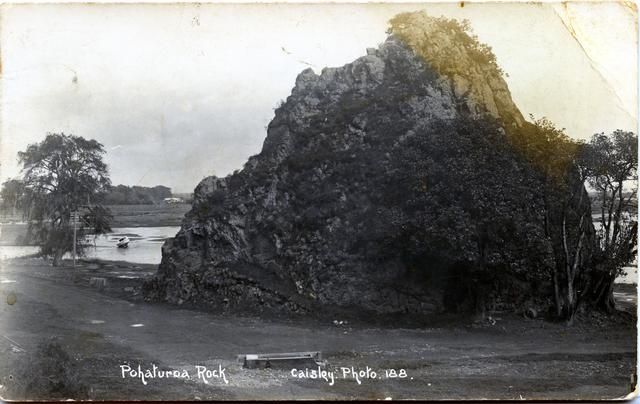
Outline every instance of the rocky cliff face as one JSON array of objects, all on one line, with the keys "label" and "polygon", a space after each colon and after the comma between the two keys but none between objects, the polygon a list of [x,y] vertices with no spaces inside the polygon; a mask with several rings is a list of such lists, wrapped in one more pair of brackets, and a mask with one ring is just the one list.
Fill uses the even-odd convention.
[{"label": "rocky cliff face", "polygon": [[544,178],[509,146],[507,131],[516,131],[526,123],[512,101],[497,65],[486,58],[487,49],[479,49],[476,42],[444,19],[433,19],[422,14],[408,14],[392,22],[393,31],[385,43],[350,64],[337,68],[324,68],[319,76],[310,69],[301,72],[287,101],[274,112],[261,153],[250,158],[242,170],[225,178],[207,177],[197,186],[192,208],[175,238],[164,243],[158,275],[145,286],[146,297],[180,304],[187,302],[207,305],[218,309],[277,310],[307,312],[324,308],[382,313],[430,313],[489,305],[513,306],[549,298],[550,273],[556,261],[550,239],[545,234],[544,202],[539,192]]},{"label": "rocky cliff face", "polygon": [[442,77],[448,80],[460,108],[470,112],[476,116],[485,113],[513,128],[522,127],[525,121],[522,115],[513,102],[502,72],[490,47],[479,42],[475,36],[471,34],[468,21],[459,22],[442,17],[434,18],[422,12],[400,14],[392,19],[390,31],[411,49],[434,70]]}]

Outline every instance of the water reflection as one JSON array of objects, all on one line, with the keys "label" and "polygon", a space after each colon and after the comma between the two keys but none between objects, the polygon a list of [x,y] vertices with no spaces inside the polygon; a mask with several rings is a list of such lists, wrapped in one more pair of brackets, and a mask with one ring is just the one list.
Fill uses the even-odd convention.
[{"label": "water reflection", "polygon": [[39,247],[31,246],[0,246],[0,259],[8,259],[25,256],[37,253],[39,251]]},{"label": "water reflection", "polygon": [[[114,228],[112,233],[96,237],[91,239],[93,245],[86,248],[85,253],[88,258],[95,258],[107,260],[118,260],[136,263],[159,264],[161,259],[161,247],[165,240],[175,236],[180,227],[167,226],[169,227],[146,227],[124,228]],[[130,241],[128,248],[116,248],[117,240],[125,236],[129,237]]]},{"label": "water reflection", "polygon": [[[161,247],[164,241],[168,238],[174,237],[180,228],[173,226],[164,227],[137,227],[113,228],[113,232],[108,234],[89,238],[90,245],[86,247],[85,252],[87,258],[94,258],[108,260],[114,260],[145,264],[159,264],[161,260]],[[38,247],[28,246],[0,246],[0,259],[7,259],[30,255],[38,252]],[[116,247],[117,239],[127,235],[131,241],[126,249]],[[65,258],[72,258],[68,254]]]}]

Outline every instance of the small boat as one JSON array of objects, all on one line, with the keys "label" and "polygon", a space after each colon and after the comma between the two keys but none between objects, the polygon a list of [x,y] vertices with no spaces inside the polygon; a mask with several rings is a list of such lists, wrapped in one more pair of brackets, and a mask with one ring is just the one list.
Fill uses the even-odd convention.
[{"label": "small boat", "polygon": [[127,248],[130,241],[130,239],[126,236],[119,239],[118,238],[117,247],[120,248]]}]

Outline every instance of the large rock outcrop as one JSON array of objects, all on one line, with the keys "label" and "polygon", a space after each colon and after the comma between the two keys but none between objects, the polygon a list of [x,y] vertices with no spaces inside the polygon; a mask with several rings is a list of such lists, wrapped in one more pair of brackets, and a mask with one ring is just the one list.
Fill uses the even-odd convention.
[{"label": "large rock outcrop", "polygon": [[432,313],[469,308],[547,304],[552,297],[551,275],[558,259],[550,232],[559,230],[549,220],[542,194],[545,176],[509,143],[527,123],[513,102],[492,54],[454,22],[416,13],[401,15],[392,21],[392,33],[383,44],[352,63],[338,68],[324,68],[319,76],[309,68],[299,75],[289,98],[274,112],[261,153],[250,158],[243,169],[225,178],[207,177],[196,187],[193,205],[176,237],[164,244],[159,272],[145,287],[147,297],[179,304],[186,302],[224,309],[307,311],[331,309],[383,313]]}]

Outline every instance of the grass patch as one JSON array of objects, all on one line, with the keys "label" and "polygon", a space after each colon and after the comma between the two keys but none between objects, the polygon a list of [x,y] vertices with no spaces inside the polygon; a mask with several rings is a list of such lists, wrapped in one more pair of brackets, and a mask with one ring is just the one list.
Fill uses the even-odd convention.
[{"label": "grass patch", "polygon": [[29,354],[14,366],[13,371],[5,382],[6,386],[7,398],[12,400],[35,399],[79,399],[88,398],[89,388],[81,379],[81,373],[77,362],[56,339],[52,338],[45,342],[40,344],[34,353]]}]

